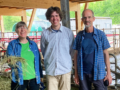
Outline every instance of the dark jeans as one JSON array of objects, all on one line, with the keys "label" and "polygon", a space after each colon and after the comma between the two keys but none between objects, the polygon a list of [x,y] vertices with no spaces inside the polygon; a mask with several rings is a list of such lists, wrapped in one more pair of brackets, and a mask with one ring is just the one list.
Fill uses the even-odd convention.
[{"label": "dark jeans", "polygon": [[36,83],[36,79],[32,79],[30,80],[24,80],[24,81],[23,85],[19,85],[18,83],[14,83],[12,80],[11,84],[11,90],[27,90],[25,89],[30,90],[39,90],[39,84]]},{"label": "dark jeans", "polygon": [[90,74],[84,74],[83,76],[83,80],[80,80],[80,84],[79,82],[80,86],[79,90],[92,90],[92,83],[95,89],[93,90],[107,90],[107,86],[104,85],[104,83],[103,79],[99,80],[93,80],[93,76]]}]

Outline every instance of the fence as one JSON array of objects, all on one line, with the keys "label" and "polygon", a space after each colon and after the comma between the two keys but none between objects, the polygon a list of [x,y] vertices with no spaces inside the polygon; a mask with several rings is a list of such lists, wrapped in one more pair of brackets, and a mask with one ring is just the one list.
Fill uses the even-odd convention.
[{"label": "fence", "polygon": [[[115,54],[120,52],[120,28],[112,28],[108,29],[109,28],[105,29],[99,29],[102,30],[104,32],[105,32],[106,35],[108,39],[111,46],[112,47],[107,50],[111,53],[114,53]],[[11,40],[16,39],[18,37],[16,33],[14,32],[3,32],[5,33],[1,33],[2,37],[3,37],[5,38],[0,38],[0,41],[1,45],[0,46],[2,46],[6,49],[8,44]],[[40,41],[41,35],[41,31],[35,32],[37,31],[31,31],[28,35],[30,39],[36,42],[39,48],[40,48]],[[74,29],[73,31],[76,37],[75,31]]]},{"label": "fence", "polygon": [[102,30],[104,32],[105,32],[106,35],[108,40],[109,40],[109,41],[111,48],[108,49],[110,53],[112,53],[116,54],[120,52],[120,28],[112,28],[108,29],[99,29]]},{"label": "fence", "polygon": [[[9,42],[17,38],[18,38],[18,36],[16,32],[5,32],[0,34],[3,36],[0,38],[0,46],[2,46],[5,50],[7,47]],[[29,38],[37,43],[39,50],[40,48],[40,41],[41,35],[41,31],[37,32],[33,31],[29,33],[28,36]]]}]

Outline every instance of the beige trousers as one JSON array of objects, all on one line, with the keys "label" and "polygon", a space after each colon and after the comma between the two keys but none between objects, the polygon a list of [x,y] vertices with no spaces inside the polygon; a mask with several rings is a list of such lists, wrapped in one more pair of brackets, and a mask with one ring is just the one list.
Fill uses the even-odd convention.
[{"label": "beige trousers", "polygon": [[69,72],[69,73],[61,75],[53,76],[47,75],[47,90],[70,90],[71,88],[71,72]]}]

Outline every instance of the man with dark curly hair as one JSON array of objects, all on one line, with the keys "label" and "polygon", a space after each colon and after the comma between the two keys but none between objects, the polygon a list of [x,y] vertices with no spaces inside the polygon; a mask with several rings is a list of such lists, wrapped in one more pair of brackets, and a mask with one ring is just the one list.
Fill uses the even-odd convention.
[{"label": "man with dark curly hair", "polygon": [[41,49],[44,59],[45,68],[47,77],[47,90],[70,90],[71,83],[70,78],[71,78],[72,62],[72,58],[71,56],[73,52],[72,47],[73,42],[74,38],[73,32],[68,28],[61,25],[60,22],[62,19],[62,14],[61,10],[57,7],[49,7],[46,13],[46,18],[51,22],[51,26],[47,29],[42,32],[41,39]]}]

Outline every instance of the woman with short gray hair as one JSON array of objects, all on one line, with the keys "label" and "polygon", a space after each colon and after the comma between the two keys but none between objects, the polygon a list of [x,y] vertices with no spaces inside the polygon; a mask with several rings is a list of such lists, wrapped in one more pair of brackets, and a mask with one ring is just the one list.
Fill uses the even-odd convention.
[{"label": "woman with short gray hair", "polygon": [[[37,45],[34,41],[32,41],[27,37],[28,29],[26,23],[22,21],[21,21],[17,23],[16,28],[15,30],[18,35],[18,38],[10,42],[7,49],[7,55],[10,56],[15,56],[24,58],[27,64],[28,65],[26,66],[25,66],[26,64],[24,64],[20,62],[18,62],[19,64],[17,65],[19,65],[18,71],[18,80],[16,80],[17,76],[16,78],[15,73],[13,69],[12,70],[12,75],[11,90],[39,90],[40,78],[42,78],[43,77],[41,65],[41,60],[39,51]],[[19,68],[21,68],[23,69],[19,69]]]}]

